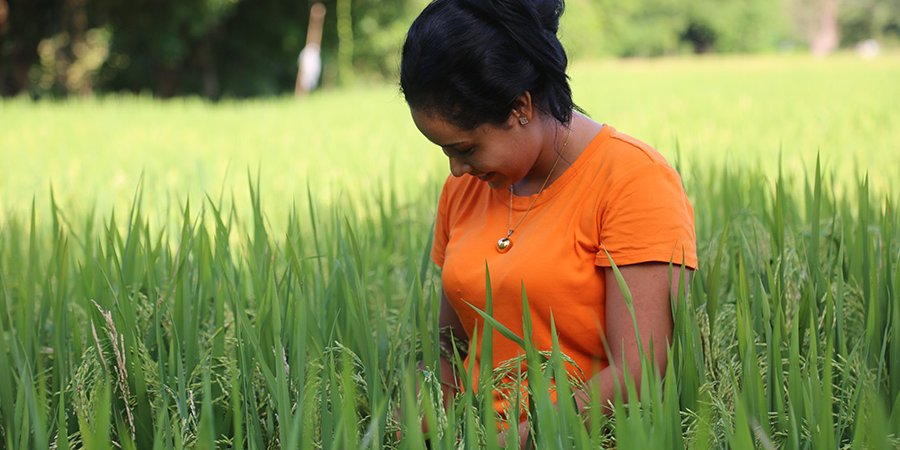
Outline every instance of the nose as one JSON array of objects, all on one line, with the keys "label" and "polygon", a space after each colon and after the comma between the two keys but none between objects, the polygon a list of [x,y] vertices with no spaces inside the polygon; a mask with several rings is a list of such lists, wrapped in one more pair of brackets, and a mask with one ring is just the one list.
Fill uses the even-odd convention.
[{"label": "nose", "polygon": [[467,173],[471,172],[472,168],[471,166],[460,159],[451,157],[449,158],[450,164],[450,168],[451,174],[455,177],[459,177]]}]

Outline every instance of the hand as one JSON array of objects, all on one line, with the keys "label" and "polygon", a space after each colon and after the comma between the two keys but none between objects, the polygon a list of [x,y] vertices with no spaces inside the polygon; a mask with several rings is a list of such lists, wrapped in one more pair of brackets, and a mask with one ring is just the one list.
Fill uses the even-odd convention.
[{"label": "hand", "polygon": [[[393,417],[397,422],[402,424],[404,420],[402,405],[399,402],[393,410]],[[427,417],[422,417],[421,426],[421,431],[423,435],[427,435],[429,431],[429,426]],[[419,380],[420,376],[416,376],[415,381],[415,386],[414,399],[419,399],[421,387]],[[423,363],[419,362],[417,369],[419,375],[427,373],[427,371]],[[395,433],[395,437],[397,441],[401,440],[402,436],[401,430],[399,428]]]},{"label": "hand", "polygon": [[[528,421],[526,420],[520,422],[518,426],[519,444],[519,449],[524,449],[529,448],[530,434],[530,429]],[[499,446],[504,448],[507,447],[507,442],[512,436],[511,430],[507,430],[498,436],[498,442]]]},{"label": "hand", "polygon": [[[425,436],[427,436],[430,430],[427,417],[423,417],[421,423],[421,433]],[[397,421],[402,423],[403,419],[403,412],[401,407],[397,406],[393,412],[394,416]],[[395,439],[399,442],[403,437],[402,430],[398,429],[394,435]]]}]

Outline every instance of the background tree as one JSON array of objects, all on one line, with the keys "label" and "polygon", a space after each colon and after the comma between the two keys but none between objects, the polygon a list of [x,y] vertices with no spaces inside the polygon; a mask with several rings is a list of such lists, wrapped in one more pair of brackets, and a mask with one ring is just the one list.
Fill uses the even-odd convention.
[{"label": "background tree", "polygon": [[0,0],[0,8],[5,9],[4,19],[0,24],[0,89],[4,96],[15,95],[28,89],[32,84],[29,79],[29,72],[39,61],[37,49],[41,40],[59,32],[61,25],[62,4],[60,0]]},{"label": "background tree", "polygon": [[788,27],[782,0],[690,0],[685,5],[687,12],[687,23],[680,35],[681,41],[696,53],[718,52],[723,53],[752,53],[772,50],[786,39]]},{"label": "background tree", "polygon": [[[276,95],[292,91],[297,69],[297,58],[305,43],[310,6],[315,2],[262,0],[258,1],[242,1],[235,4],[233,10],[223,19],[215,46],[216,68],[220,84],[220,95],[231,97],[245,97],[261,95]],[[323,66],[326,70],[331,62],[334,49],[334,14],[328,13],[325,18],[322,47]],[[334,1],[325,3],[328,11],[334,11]]]},{"label": "background tree", "polygon": [[[293,90],[298,56],[304,45],[311,0],[0,0],[0,94],[7,96],[28,92],[31,96],[85,94],[96,92],[147,92],[159,97],[199,95],[211,98],[289,94]],[[900,46],[900,0],[633,0],[625,3],[611,0],[568,0],[560,34],[571,58],[598,57],[647,57],[693,53],[736,53],[777,51],[783,48],[829,49],[838,44],[848,47],[868,38]],[[396,79],[401,49],[407,26],[429,0],[322,0],[330,12],[325,19],[322,44],[322,86]]]},{"label": "background tree", "polygon": [[621,2],[613,0],[599,0],[605,52],[617,56],[657,56],[678,53],[681,44],[679,37],[687,25],[687,12],[681,0],[642,0],[631,2]]},{"label": "background tree", "polygon": [[208,96],[217,96],[219,89],[216,57],[214,50],[219,40],[223,38],[222,23],[235,8],[237,2],[230,0],[95,0],[96,7],[94,12],[111,31],[111,39],[109,43],[109,59],[102,72],[103,87],[108,90],[139,92],[149,88],[159,97],[169,97],[179,94],[203,93]]},{"label": "background tree", "polygon": [[839,27],[841,31],[841,44],[845,46],[852,46],[867,39],[873,39],[895,45],[900,41],[900,0],[843,0],[839,22]]},{"label": "background tree", "polygon": [[838,0],[792,0],[790,7],[791,16],[796,30],[802,40],[807,43],[814,54],[823,55],[832,52],[837,46],[839,42],[838,15]]},{"label": "background tree", "polygon": [[668,55],[689,52],[699,53],[718,52],[727,53],[767,51],[777,47],[786,37],[788,28],[783,0],[640,0],[624,4],[610,0],[602,0],[600,10],[604,11],[602,25],[607,53],[618,56],[651,56]]}]

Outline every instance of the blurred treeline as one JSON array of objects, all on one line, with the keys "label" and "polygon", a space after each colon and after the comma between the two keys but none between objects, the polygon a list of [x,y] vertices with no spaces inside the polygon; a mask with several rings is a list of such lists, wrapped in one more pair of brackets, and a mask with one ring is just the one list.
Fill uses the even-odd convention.
[{"label": "blurred treeline", "polygon": [[[213,98],[276,95],[293,90],[298,54],[305,44],[309,10],[314,0],[0,0],[0,94],[7,96],[26,94],[34,97],[76,95],[109,92],[139,92],[157,96],[198,95]],[[729,53],[789,51],[828,52],[873,38],[882,45],[900,42],[900,0],[568,0],[561,33],[571,58],[611,56],[653,56],[692,53]],[[405,29],[428,0],[323,0],[327,8],[322,45],[322,86],[332,86],[368,80],[389,80],[395,77]]]}]

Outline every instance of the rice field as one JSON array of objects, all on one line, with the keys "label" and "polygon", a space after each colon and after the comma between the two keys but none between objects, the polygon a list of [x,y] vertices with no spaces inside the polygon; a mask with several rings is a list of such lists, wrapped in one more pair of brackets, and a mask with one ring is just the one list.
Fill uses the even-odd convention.
[{"label": "rice field", "polygon": [[[280,99],[212,104],[196,99],[162,102],[138,96],[34,103],[21,99],[0,101],[0,380],[0,446],[11,449],[214,448],[497,448],[488,377],[471,384],[455,399],[453,415],[442,412],[439,383],[417,366],[436,367],[438,274],[427,256],[436,196],[447,169],[441,152],[418,135],[394,86],[369,86],[317,94],[302,102]],[[575,63],[571,72],[576,101],[597,119],[653,144],[680,169],[695,210],[701,270],[672,303],[675,331],[664,379],[645,369],[638,401],[593,404],[588,417],[578,417],[569,403],[550,404],[551,385],[563,396],[574,382],[563,371],[565,356],[553,349],[535,349],[523,338],[528,364],[530,416],[537,448],[731,448],[742,449],[899,448],[900,439],[900,213],[897,208],[900,167],[899,57],[888,55],[879,59],[770,57]],[[495,323],[488,320],[476,336],[492,336]],[[436,425],[422,434],[421,417]]]}]

